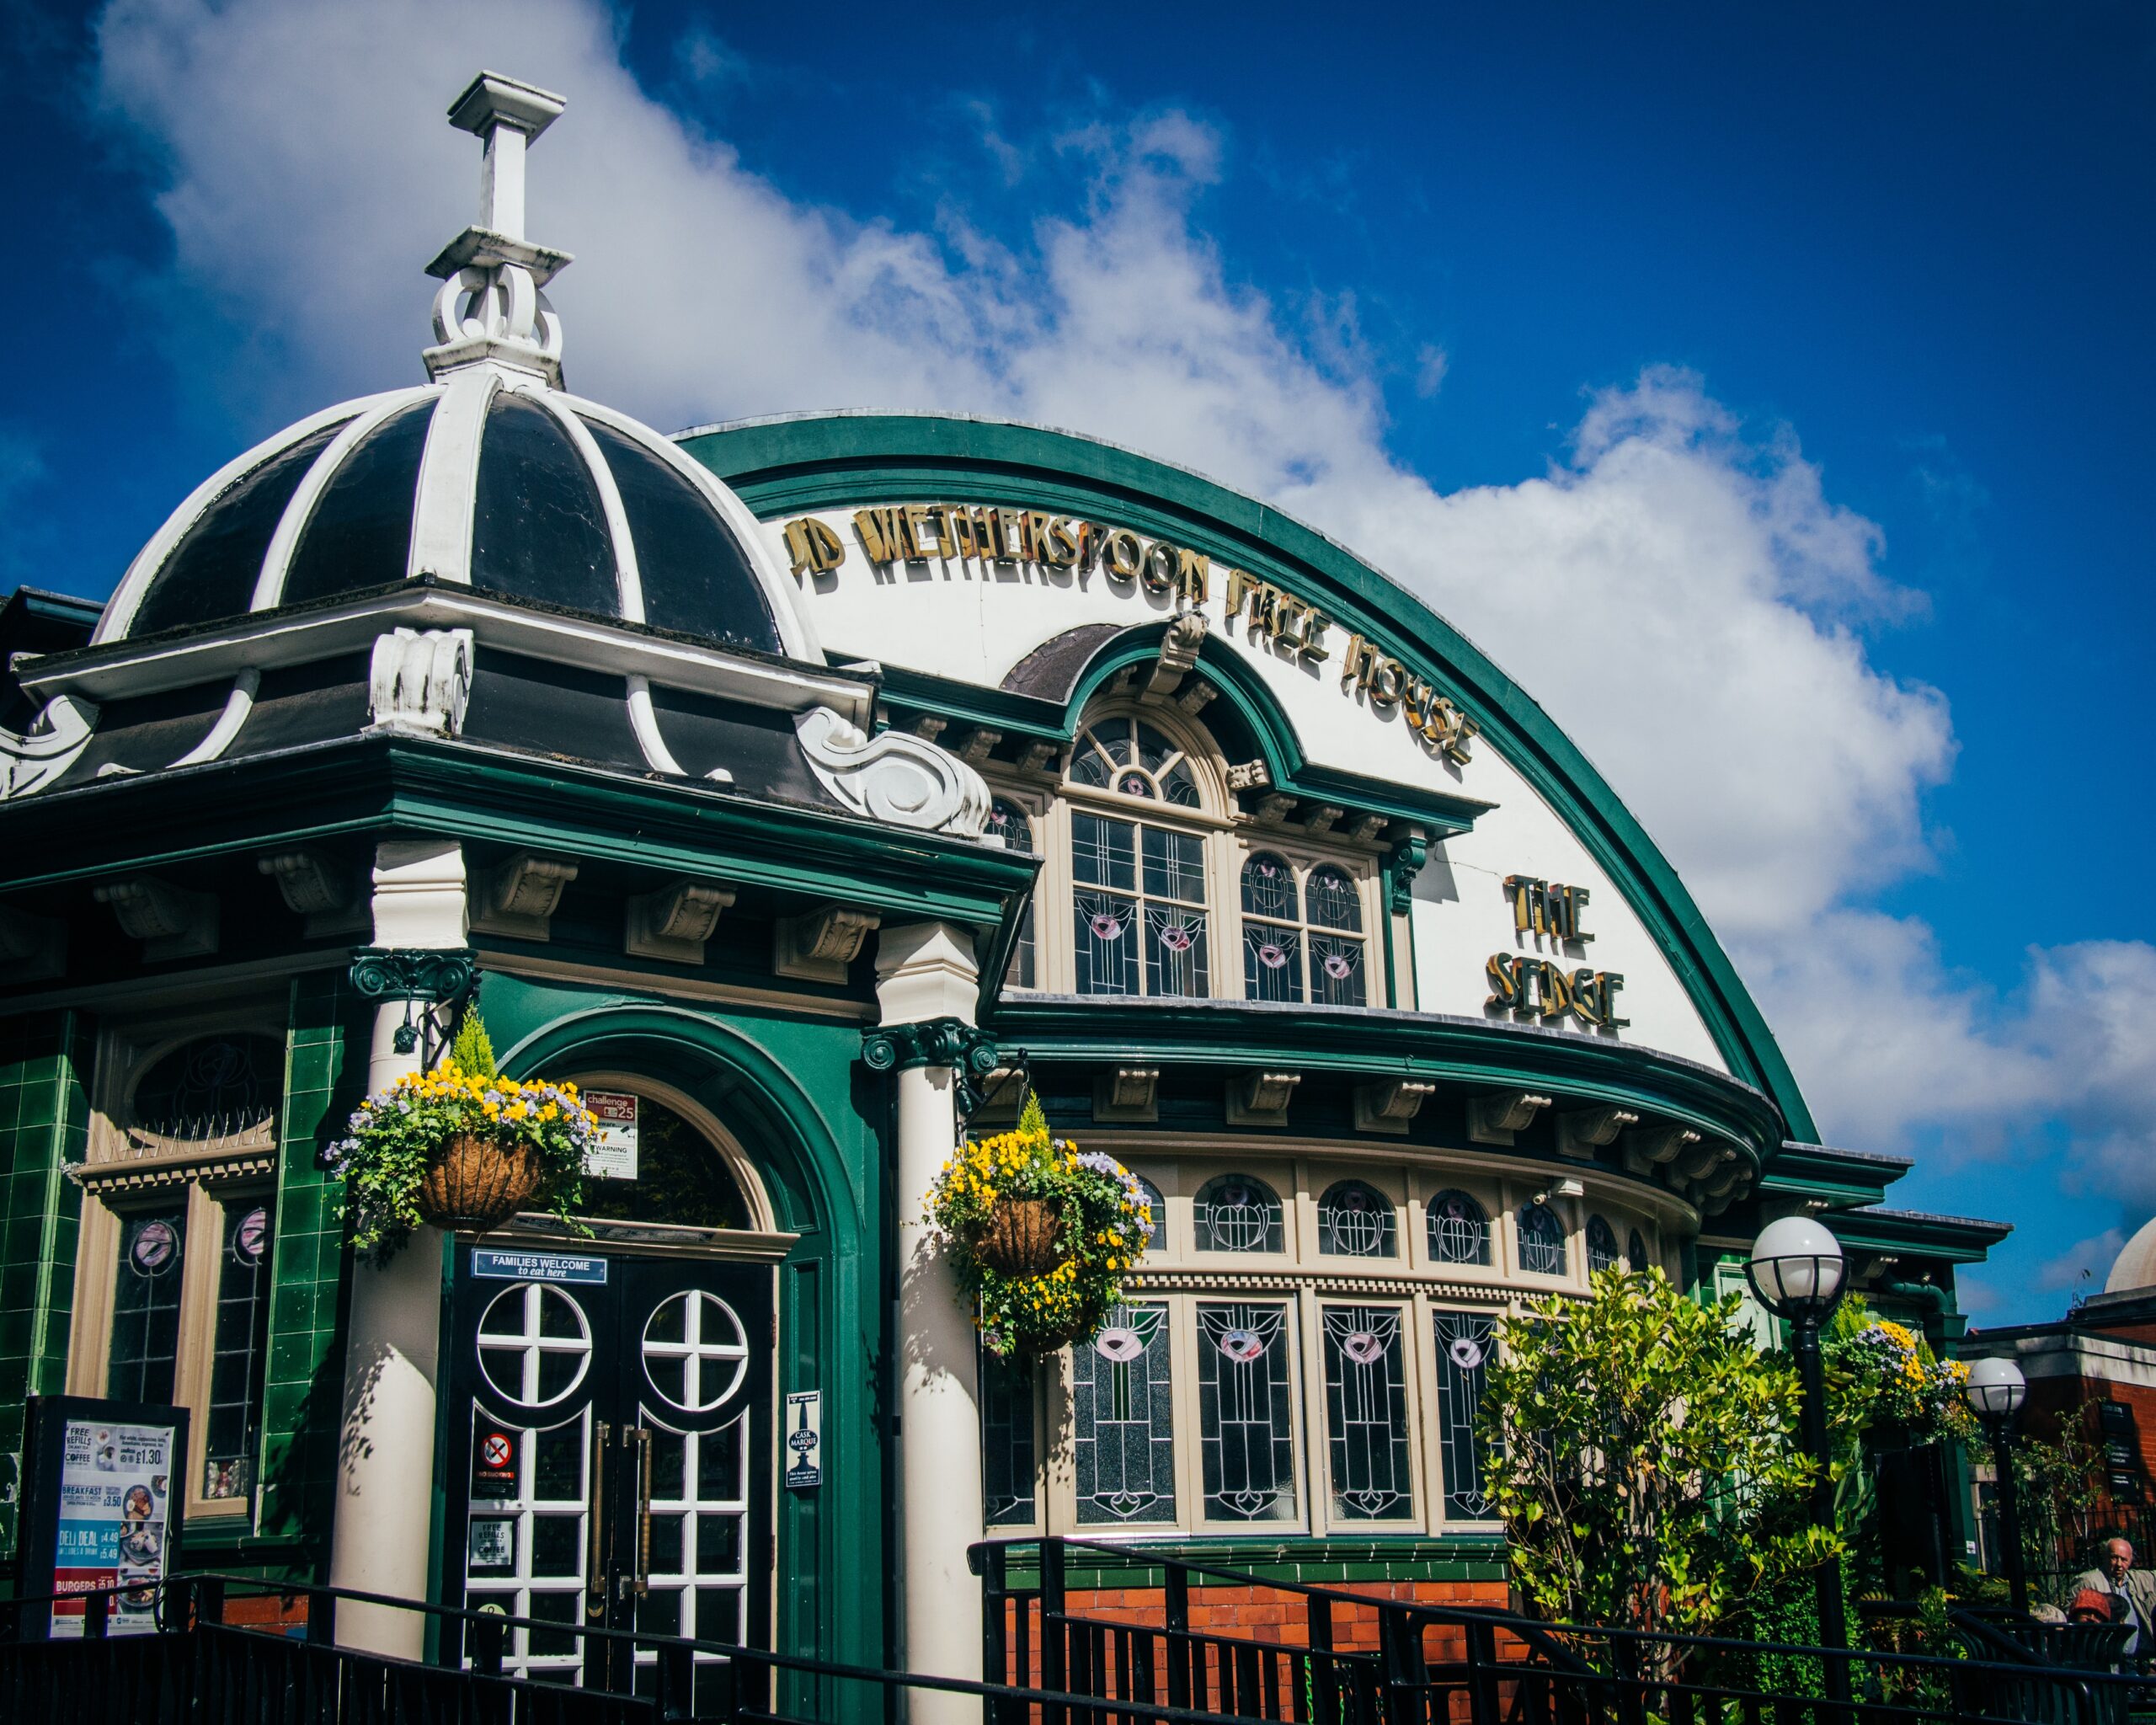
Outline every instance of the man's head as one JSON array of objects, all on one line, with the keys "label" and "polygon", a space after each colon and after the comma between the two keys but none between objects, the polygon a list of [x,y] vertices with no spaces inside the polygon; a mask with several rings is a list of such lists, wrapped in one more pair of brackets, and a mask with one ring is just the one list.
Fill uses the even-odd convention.
[{"label": "man's head", "polygon": [[2134,1553],[2131,1542],[2122,1538],[2115,1538],[2106,1542],[2103,1548],[2101,1562],[2104,1571],[2115,1583],[2121,1582],[2132,1567]]}]

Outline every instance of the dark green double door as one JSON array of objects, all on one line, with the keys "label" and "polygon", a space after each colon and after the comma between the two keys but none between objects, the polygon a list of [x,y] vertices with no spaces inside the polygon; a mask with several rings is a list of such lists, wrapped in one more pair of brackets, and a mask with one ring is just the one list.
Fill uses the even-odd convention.
[{"label": "dark green double door", "polygon": [[449,1601],[563,1626],[515,1629],[504,1637],[505,1672],[622,1690],[652,1689],[654,1655],[572,1632],[577,1627],[633,1630],[740,1644],[766,1646],[771,1561],[771,1273],[767,1266],[460,1245],[452,1319],[456,1351],[443,1402],[452,1467],[444,1567]]}]

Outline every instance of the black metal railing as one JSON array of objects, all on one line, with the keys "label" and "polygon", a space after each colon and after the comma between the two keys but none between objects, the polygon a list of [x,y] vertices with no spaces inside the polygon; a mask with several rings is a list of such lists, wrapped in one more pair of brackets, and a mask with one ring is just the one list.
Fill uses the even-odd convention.
[{"label": "black metal railing", "polygon": [[[2117,1636],[2078,1636],[2023,1621],[1958,1612],[1949,1625],[1955,1645],[1919,1652],[1819,1648],[1549,1624],[1498,1609],[1430,1604],[1259,1577],[1150,1546],[1039,1537],[985,1542],[973,1550],[983,1585],[983,1675],[1007,1685],[1006,1699],[989,1707],[986,1725],[1145,1725],[1167,1708],[1288,1725],[1924,1725],[2040,1720],[2052,1725],[2120,1725],[2156,1702],[2156,1685],[2117,1664]],[[1143,1588],[1143,1609],[1073,1606],[1071,1575],[1089,1568],[1102,1589]],[[1833,1702],[1827,1695],[1828,1661],[1844,1666],[1852,1701]],[[1087,1696],[1082,1706],[1033,1700],[1032,1686]],[[1264,1624],[1219,1624],[1230,1610],[1272,1619]]]}]

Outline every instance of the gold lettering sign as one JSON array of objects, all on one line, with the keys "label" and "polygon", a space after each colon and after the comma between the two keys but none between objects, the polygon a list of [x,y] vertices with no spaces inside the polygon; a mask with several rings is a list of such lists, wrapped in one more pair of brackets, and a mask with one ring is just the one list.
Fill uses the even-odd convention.
[{"label": "gold lettering sign", "polygon": [[[1085,577],[1097,573],[1112,585],[1172,599],[1181,609],[1203,609],[1209,604],[1214,569],[1209,555],[1162,540],[1147,540],[1131,530],[1040,511],[943,503],[864,507],[851,513],[854,532],[869,563],[880,567],[936,559],[985,563],[1033,563]],[[1464,766],[1480,726],[1433,686],[1360,633],[1352,633],[1342,652],[1340,686],[1382,719],[1398,713],[1429,750]],[[1232,566],[1225,571],[1225,621],[1300,662],[1315,664],[1331,658],[1333,619],[1290,590]],[[785,527],[786,544],[796,576],[826,574],[844,562],[847,549],[837,534],[817,517],[803,515]]]},{"label": "gold lettering sign", "polygon": [[[1630,1022],[1616,1015],[1615,995],[1625,981],[1621,974],[1582,967],[1570,969],[1545,958],[1502,952],[1491,955],[1485,966],[1492,990],[1486,1004],[1524,1017],[1547,1021],[1570,1014],[1579,1024],[1619,1029]],[[1513,908],[1516,932],[1558,943],[1585,943],[1595,937],[1582,927],[1582,914],[1590,898],[1589,889],[1521,875],[1507,876],[1502,885]]]}]

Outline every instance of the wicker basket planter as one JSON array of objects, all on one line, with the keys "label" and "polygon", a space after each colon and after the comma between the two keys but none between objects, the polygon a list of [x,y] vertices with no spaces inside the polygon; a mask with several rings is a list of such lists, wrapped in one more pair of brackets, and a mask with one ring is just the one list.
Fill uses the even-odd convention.
[{"label": "wicker basket planter", "polygon": [[527,1146],[504,1146],[477,1135],[460,1134],[447,1140],[424,1177],[416,1200],[424,1221],[441,1229],[478,1234],[488,1231],[531,1204],[544,1181],[540,1160]]},{"label": "wicker basket planter", "polygon": [[992,1210],[977,1248],[981,1260],[1002,1275],[1015,1278],[1037,1277],[1051,1272],[1063,1261],[1063,1225],[1056,1207],[1046,1199],[1000,1198]]}]

